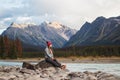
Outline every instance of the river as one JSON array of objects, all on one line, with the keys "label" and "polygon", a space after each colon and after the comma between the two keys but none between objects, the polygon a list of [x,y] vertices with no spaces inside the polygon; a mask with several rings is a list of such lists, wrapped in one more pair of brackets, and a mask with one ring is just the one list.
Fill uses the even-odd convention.
[{"label": "river", "polygon": [[[96,63],[63,63],[67,65],[67,69],[68,69],[72,72],[80,72],[89,71],[93,72],[98,71],[109,72],[107,73],[115,74],[119,76],[120,76],[120,64],[118,63],[106,63],[108,64],[104,63],[98,63],[100,64]],[[22,62],[14,62],[0,61],[0,66],[22,66]]]}]

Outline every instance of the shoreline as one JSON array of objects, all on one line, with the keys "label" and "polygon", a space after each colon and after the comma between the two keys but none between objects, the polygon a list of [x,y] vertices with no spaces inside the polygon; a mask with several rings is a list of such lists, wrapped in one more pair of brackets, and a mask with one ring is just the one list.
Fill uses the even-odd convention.
[{"label": "shoreline", "polygon": [[[117,75],[118,73],[116,72],[117,74],[110,73],[110,72],[104,70],[100,70],[102,69],[92,72],[94,71],[91,71],[87,70],[87,69],[83,71],[81,70],[80,72],[79,70],[75,71],[71,72],[73,71],[69,71],[74,68],[69,69],[65,68],[67,69],[63,69],[57,68],[50,64],[46,63],[46,61],[43,62],[43,61],[39,62],[38,64],[34,65],[32,65],[28,63],[23,63],[25,64],[21,66],[23,67],[17,66],[0,66],[0,80],[57,80],[55,79],[60,80],[120,80],[120,76],[118,75]],[[35,67],[32,67],[33,66]]]},{"label": "shoreline", "polygon": [[[56,58],[59,62],[64,63],[118,63],[119,65],[120,61],[120,57],[68,57],[64,58],[60,57],[61,58]],[[17,59],[0,59],[0,61],[14,62],[38,62],[42,60],[44,60],[44,58],[21,58]]]},{"label": "shoreline", "polygon": [[100,71],[92,72],[88,71],[80,72],[71,72],[68,70],[64,70],[57,68],[57,69],[53,67],[45,68],[44,69],[38,68],[37,70],[33,70],[24,68],[21,68],[17,66],[17,67],[6,66],[2,66],[1,68],[0,66],[0,71],[1,69],[0,74],[1,72],[0,76],[0,80],[57,80],[55,79],[60,80],[120,80],[120,76],[113,74],[108,73],[106,72]]},{"label": "shoreline", "polygon": [[[68,68],[64,70],[60,69],[61,68],[49,67],[45,68],[46,66],[46,64],[41,63],[41,64],[39,63],[39,69],[37,66],[35,70],[25,68],[25,67],[17,66],[0,66],[0,79],[4,80],[8,80],[12,79],[17,80],[35,80],[33,79],[38,80],[56,80],[56,77],[59,80],[88,80],[88,79],[91,80],[99,80],[97,79],[104,80],[120,80],[120,76],[116,74],[119,74],[119,72],[113,73],[110,72],[101,68],[100,70],[96,70],[95,72],[90,70],[88,70],[89,68],[85,70],[86,71],[82,71],[83,70],[85,69],[81,69],[81,71],[79,71],[80,70],[74,71],[69,71],[73,68]],[[88,57],[85,58],[81,57],[71,57],[67,58],[57,58],[58,60],[59,61],[63,63],[85,63],[93,65],[93,64],[102,63],[103,64],[99,64],[102,65],[108,63],[108,64],[111,63],[115,63],[120,64],[120,59],[119,57],[105,58],[100,58],[96,57],[98,58]],[[5,60],[0,60],[0,61],[13,62],[19,62],[21,63],[25,61],[28,62],[43,62],[41,61],[45,58],[28,58],[24,59],[20,58],[22,59],[7,60],[9,59]],[[26,62],[26,67],[27,67],[28,66]],[[41,67],[43,66],[44,68]],[[94,63],[92,64],[90,63]]]}]

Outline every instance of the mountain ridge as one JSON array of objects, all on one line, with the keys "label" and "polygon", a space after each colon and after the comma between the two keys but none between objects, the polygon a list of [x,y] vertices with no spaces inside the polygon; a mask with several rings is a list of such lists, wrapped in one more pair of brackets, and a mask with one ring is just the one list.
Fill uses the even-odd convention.
[{"label": "mountain ridge", "polygon": [[70,40],[65,44],[66,48],[68,46],[85,46],[100,45],[120,45],[120,32],[119,34],[120,28],[120,16],[118,17],[114,17],[106,18],[102,16],[103,17],[99,17],[95,19],[92,23],[86,22],[76,34],[70,38]]},{"label": "mountain ridge", "polygon": [[[54,26],[52,22],[44,22],[39,25],[27,24],[21,24],[13,23],[2,33],[3,37],[5,35],[9,37],[9,38],[14,40],[14,39],[18,38],[23,42],[21,43],[35,46],[44,47],[46,46],[46,42],[44,41],[48,41],[48,40],[52,42],[53,43],[53,47],[57,48],[61,48],[68,40],[69,38],[77,32],[77,30],[69,28],[69,27],[63,25],[56,22],[56,24],[54,21]],[[57,27],[59,26],[59,28],[55,28]],[[58,26],[55,26],[56,25]]]}]

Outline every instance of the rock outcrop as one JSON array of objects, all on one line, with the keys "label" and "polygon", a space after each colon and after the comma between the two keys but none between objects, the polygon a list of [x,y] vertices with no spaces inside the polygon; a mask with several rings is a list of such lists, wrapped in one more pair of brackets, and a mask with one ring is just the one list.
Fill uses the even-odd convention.
[{"label": "rock outcrop", "polygon": [[48,63],[44,60],[42,61],[41,61],[36,64],[32,64],[27,62],[23,62],[22,68],[31,69],[31,70],[35,70],[39,68],[44,69],[42,68],[54,67],[52,64]]},{"label": "rock outcrop", "polygon": [[[40,68],[44,69],[42,68],[54,67],[52,64],[48,63],[47,62],[43,60],[43,61],[40,62],[35,65],[36,69]],[[43,64],[44,64],[44,65],[43,66]]]},{"label": "rock outcrop", "polygon": [[[63,70],[59,68],[56,68],[49,64],[48,64],[44,61],[42,61],[35,65],[34,63],[34,65],[26,62],[24,62],[22,67],[16,66],[0,66],[0,80],[120,80],[120,77],[118,76],[103,72],[99,71],[95,72],[91,72],[87,71],[83,72],[71,72],[67,70]],[[45,63],[45,65],[43,64],[41,63]],[[27,67],[30,66],[32,67]],[[47,68],[46,66],[47,64]],[[30,69],[27,69],[28,68]]]}]

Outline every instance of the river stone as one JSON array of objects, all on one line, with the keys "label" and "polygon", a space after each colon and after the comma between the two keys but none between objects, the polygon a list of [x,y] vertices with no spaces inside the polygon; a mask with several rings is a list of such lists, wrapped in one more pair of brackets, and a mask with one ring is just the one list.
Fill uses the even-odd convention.
[{"label": "river stone", "polygon": [[23,68],[34,70],[35,70],[35,65],[31,64],[27,62],[23,62],[22,67]]},{"label": "river stone", "polygon": [[93,75],[88,75],[87,80],[98,80],[96,79],[98,78]]},{"label": "river stone", "polygon": [[[96,72],[91,72],[87,71],[83,72],[68,72],[63,70],[59,68],[52,67],[46,68],[43,69],[39,68],[35,70],[28,69],[24,68],[9,66],[4,66],[0,67],[0,80],[120,80],[120,77],[116,75],[114,75],[104,72],[100,71]],[[4,71],[5,70],[9,71],[9,69],[11,69],[10,72],[6,73],[8,72]]]},{"label": "river stone", "polygon": [[6,80],[8,78],[5,77],[1,77],[0,75],[0,80]]},{"label": "river stone", "polygon": [[21,73],[32,74],[32,75],[37,73],[33,70],[23,68],[23,69],[20,70]]}]

